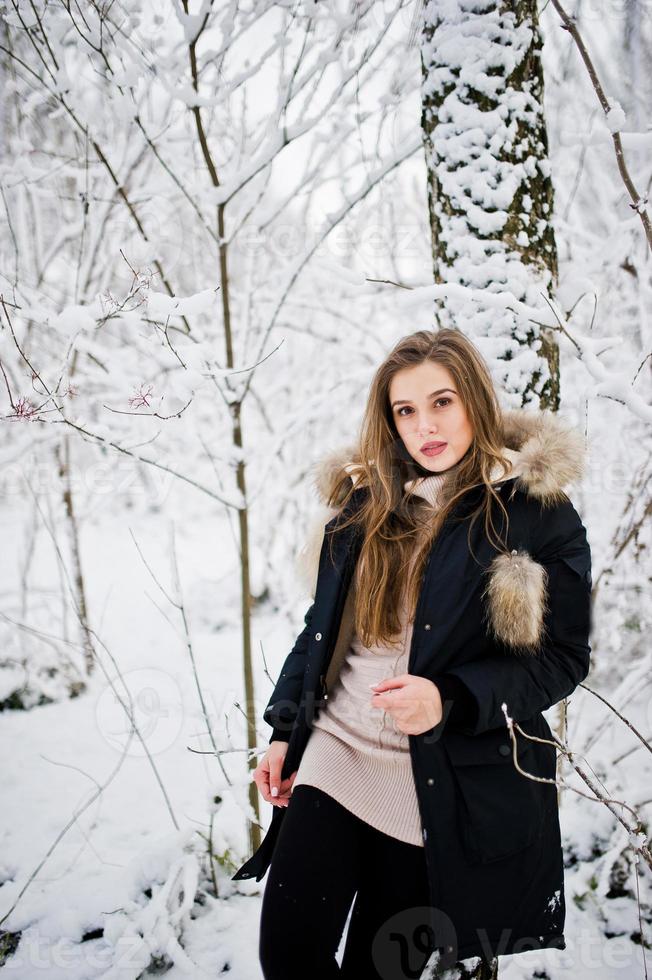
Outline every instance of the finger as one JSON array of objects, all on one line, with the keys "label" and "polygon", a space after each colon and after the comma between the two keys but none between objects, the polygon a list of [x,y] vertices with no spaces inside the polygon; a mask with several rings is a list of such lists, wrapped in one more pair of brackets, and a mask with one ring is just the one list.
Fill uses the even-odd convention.
[{"label": "finger", "polygon": [[[271,785],[272,781],[271,774],[271,768],[269,760],[265,758],[254,773],[254,780],[264,800],[276,806],[280,795],[275,797],[271,792]],[[279,773],[279,779],[283,760],[281,760],[277,766]]]},{"label": "finger", "polygon": [[279,795],[271,798],[271,802],[275,805],[287,806],[291,798],[291,794],[297,771],[295,771],[291,776],[281,781]]},{"label": "finger", "polygon": [[266,801],[269,801],[270,797],[269,774],[269,768],[265,761],[254,771],[253,778],[261,794]]},{"label": "finger", "polygon": [[371,689],[375,691],[383,691],[400,688],[406,683],[406,677],[409,675],[400,675],[396,677],[385,678],[376,684],[370,686]]},{"label": "finger", "polygon": [[280,790],[281,794],[285,794],[290,788],[292,784],[294,777],[296,774],[295,772],[291,777],[287,777],[281,781]]},{"label": "finger", "polygon": [[387,692],[380,692],[372,696],[371,703],[372,708],[381,708],[385,710],[391,710],[399,705],[400,702],[394,690]]},{"label": "finger", "polygon": [[287,806],[290,801],[293,787],[297,773],[297,770],[288,777],[282,781],[280,793],[277,799],[281,804]]},{"label": "finger", "polygon": [[384,679],[374,684],[370,684],[371,691],[376,691],[384,689],[384,685],[388,684],[391,679]]},{"label": "finger", "polygon": [[270,764],[269,791],[271,800],[274,801],[281,793],[281,773],[284,759],[270,760]]}]

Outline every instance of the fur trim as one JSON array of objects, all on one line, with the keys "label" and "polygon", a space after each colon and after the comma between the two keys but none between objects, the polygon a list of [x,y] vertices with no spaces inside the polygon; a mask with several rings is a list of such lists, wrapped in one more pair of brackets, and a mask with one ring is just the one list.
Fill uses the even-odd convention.
[{"label": "fur trim", "polygon": [[487,620],[489,628],[495,637],[514,649],[534,653],[541,647],[544,617],[547,606],[547,573],[545,567],[532,559],[526,551],[513,549],[511,554],[498,554],[490,564],[488,571],[488,583],[483,594],[487,599]]},{"label": "fur trim", "polygon": [[[329,506],[327,502],[334,491],[336,484],[341,478],[344,470],[348,471],[353,468],[352,461],[356,457],[357,446],[348,445],[331,451],[313,463],[310,473],[312,485],[320,502],[317,515],[311,520],[303,547],[298,551],[295,562],[295,567],[298,578],[307,593],[314,598],[325,525],[339,513],[338,506]],[[342,495],[340,504],[344,499]]]},{"label": "fur trim", "polygon": [[586,450],[581,432],[568,426],[550,412],[534,412],[522,410],[503,411],[503,440],[506,447],[519,452],[520,472],[515,485],[530,496],[539,499],[546,507],[560,502],[565,496],[564,488],[580,479],[584,472],[586,464]]},{"label": "fur trim", "polygon": [[297,576],[306,593],[314,598],[316,587],[321,549],[324,538],[324,529],[329,520],[338,512],[334,509],[322,508],[321,515],[310,523],[305,543],[296,555],[295,566]]},{"label": "fur trim", "polygon": [[348,470],[356,453],[356,446],[348,445],[331,451],[316,461],[311,468],[312,483],[320,500],[325,504],[334,491],[336,483],[343,475],[343,470]]},{"label": "fur trim", "polygon": [[[514,488],[540,501],[544,507],[554,506],[566,497],[565,487],[583,477],[587,458],[582,434],[549,411],[513,409],[502,412],[503,446],[517,454],[517,463],[514,469]],[[486,598],[488,627],[494,636],[516,652],[537,653],[543,641],[544,621],[548,598],[546,570],[524,550],[495,556],[487,571],[487,585],[482,597]],[[348,473],[350,481],[355,484],[354,464],[360,453],[356,443],[348,443],[318,459],[312,466],[312,481],[320,502],[320,510],[311,522],[305,543],[297,555],[296,568],[298,576],[307,592],[314,598],[325,525],[338,513],[338,506],[328,506],[328,501],[344,471]],[[494,482],[505,482],[512,478],[501,473],[501,479]]]},{"label": "fur trim", "polygon": [[[549,411],[537,411],[522,409],[502,411],[503,443],[509,449],[519,453],[519,474],[516,482],[519,489],[549,505],[557,504],[564,496],[564,488],[582,477],[586,463],[586,453],[582,433]],[[354,443],[346,443],[313,463],[313,484],[322,503],[326,503],[343,471],[352,469],[355,458],[359,458],[358,446]]]}]

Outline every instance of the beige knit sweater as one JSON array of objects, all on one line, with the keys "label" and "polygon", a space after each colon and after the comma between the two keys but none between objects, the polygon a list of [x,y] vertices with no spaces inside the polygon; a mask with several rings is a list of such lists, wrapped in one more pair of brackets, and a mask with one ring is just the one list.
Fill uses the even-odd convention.
[{"label": "beige knit sweater", "polygon": [[[399,730],[388,712],[371,706],[371,685],[385,678],[407,672],[413,624],[408,620],[404,600],[399,611],[401,626],[395,645],[377,645],[367,648],[354,635],[332,691],[314,721],[293,785],[308,784],[321,789],[367,823],[388,835],[416,846],[423,846],[421,821],[409,750],[409,736]],[[439,494],[449,471],[443,474],[435,474],[405,483],[405,490],[423,497],[435,508],[438,504]]]}]

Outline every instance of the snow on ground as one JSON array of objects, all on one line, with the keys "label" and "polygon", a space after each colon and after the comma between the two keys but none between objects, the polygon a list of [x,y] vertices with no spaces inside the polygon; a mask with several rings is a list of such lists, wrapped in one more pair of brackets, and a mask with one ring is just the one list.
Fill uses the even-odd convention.
[{"label": "snow on ground", "polygon": [[[242,693],[239,635],[235,628],[237,582],[226,578],[229,550],[218,545],[224,529],[207,515],[178,533],[179,564],[191,622],[197,669],[219,747],[229,747],[224,716],[235,751],[222,757],[233,786],[227,786],[216,758],[188,751],[210,748],[178,614],[170,607],[140,560],[127,525],[108,519],[87,527],[83,535],[92,620],[117,667],[99,645],[101,661],[115,683],[118,666],[133,698],[135,714],[158,777],[136,736],[129,737],[129,722],[110,683],[98,667],[87,692],[77,698],[22,711],[0,713],[4,758],[3,799],[0,835],[2,860],[1,917],[5,914],[49,850],[54,849],[1,928],[23,933],[21,944],[2,971],[17,977],[63,977],[136,976],[150,960],[138,934],[139,929],[165,943],[175,931],[170,924],[170,908],[177,908],[179,880],[196,883],[199,865],[204,864],[210,800],[218,792],[223,798],[214,818],[213,847],[218,854],[229,848],[236,863],[247,855],[245,820],[247,804],[241,714],[232,706]],[[207,896],[184,931],[187,953],[212,976],[228,969],[233,977],[258,976],[255,934],[258,903],[262,883],[231,882],[228,868],[218,872],[219,901]],[[131,528],[152,570],[169,587],[168,543],[156,518],[135,520]],[[255,647],[263,643],[271,673],[278,671],[288,636],[282,620],[267,615],[256,620]],[[157,921],[149,921],[152,903],[143,890],[156,891],[166,882],[171,892]],[[98,928],[110,933],[124,950],[117,962],[105,939],[81,939]],[[271,687],[261,667],[257,681],[259,718]],[[262,821],[267,825],[271,808],[261,800]],[[268,731],[261,721],[261,749],[267,748]],[[39,570],[45,581],[51,570],[44,561]],[[64,827],[76,817],[67,833],[53,846]],[[232,622],[220,621],[232,609]],[[125,697],[118,678],[117,692]]]},{"label": "snow on ground", "polygon": [[[233,785],[229,788],[213,755],[196,755],[188,750],[210,748],[179,617],[153,580],[139,556],[133,539],[164,589],[170,588],[170,542],[158,514],[119,522],[98,508],[82,533],[92,620],[105,649],[97,647],[109,677],[116,679],[109,652],[132,693],[136,720],[151,753],[151,763],[130,728],[115,693],[99,667],[86,693],[75,699],[0,715],[0,729],[5,750],[0,854],[2,858],[1,915],[17,900],[16,908],[1,928],[23,934],[17,951],[0,972],[18,978],[127,978],[140,976],[154,955],[174,962],[167,977],[229,975],[236,980],[260,980],[256,938],[264,882],[231,882],[231,865],[217,869],[219,899],[208,894],[204,877],[199,902],[193,904],[201,870],[206,867],[206,834],[213,795],[223,797],[214,817],[214,853],[233,855],[234,868],[249,854],[244,825],[247,806],[241,714],[233,705],[243,697],[238,634],[238,583],[231,570],[230,548],[224,546],[225,525],[205,508],[188,502],[176,526],[177,551],[198,673],[218,746],[235,750],[221,757]],[[563,833],[581,860],[567,874],[567,950],[537,952],[501,958],[501,978],[519,980],[535,976],[603,978],[642,975],[641,948],[627,938],[636,925],[632,900],[600,900],[602,914],[591,908],[591,876],[600,870],[590,862],[592,841],[609,839],[615,823],[603,807],[566,796],[562,808]],[[275,678],[302,616],[302,606],[293,614],[262,612],[255,617],[253,649],[263,647],[271,676]],[[579,739],[592,731],[604,711],[584,691],[575,694],[571,709]],[[623,729],[615,739],[610,735],[589,759],[597,769],[620,748],[632,747],[632,736]],[[257,718],[268,700],[271,685],[257,656]],[[44,582],[52,575],[52,556],[42,539],[38,567]],[[608,917],[613,937],[607,940],[599,927],[600,914]],[[260,721],[260,748],[265,751],[269,732]],[[271,817],[271,807],[260,800],[264,826]],[[4,521],[5,539],[16,533],[16,526]],[[3,589],[11,588],[10,571],[5,567]],[[172,496],[166,501],[172,512],[181,513]],[[35,880],[17,897],[41,862]],[[183,922],[182,949],[176,942]],[[71,828],[55,843],[70,820]]]}]

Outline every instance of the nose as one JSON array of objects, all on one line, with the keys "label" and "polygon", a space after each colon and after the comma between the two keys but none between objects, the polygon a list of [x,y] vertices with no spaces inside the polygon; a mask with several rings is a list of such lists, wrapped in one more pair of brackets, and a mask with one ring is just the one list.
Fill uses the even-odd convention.
[{"label": "nose", "polygon": [[437,425],[434,419],[428,418],[426,415],[421,417],[420,421],[419,421],[417,430],[420,436],[425,436],[436,435],[438,430]]}]

